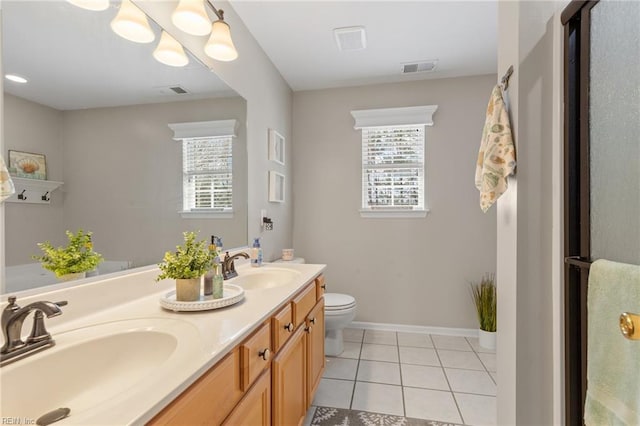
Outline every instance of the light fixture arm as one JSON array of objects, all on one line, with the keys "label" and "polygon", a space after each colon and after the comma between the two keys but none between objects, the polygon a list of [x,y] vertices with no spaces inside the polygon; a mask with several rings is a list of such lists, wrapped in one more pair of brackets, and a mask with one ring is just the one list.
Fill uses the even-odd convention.
[{"label": "light fixture arm", "polygon": [[208,0],[204,2],[211,8],[218,18],[219,20],[224,21],[224,11],[221,9],[216,9],[211,1],[212,0]]}]

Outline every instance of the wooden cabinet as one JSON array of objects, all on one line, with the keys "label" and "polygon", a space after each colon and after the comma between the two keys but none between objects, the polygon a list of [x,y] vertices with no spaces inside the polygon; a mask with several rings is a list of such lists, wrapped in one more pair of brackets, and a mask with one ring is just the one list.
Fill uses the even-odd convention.
[{"label": "wooden cabinet", "polygon": [[271,370],[267,369],[258,379],[239,404],[235,408],[223,424],[226,426],[267,426],[271,425]]},{"label": "wooden cabinet", "polygon": [[149,425],[185,424],[194,425],[247,425],[256,426],[269,425],[284,426],[301,424],[312,401],[325,368],[324,343],[324,278],[320,276],[281,305],[278,311],[262,324],[227,355],[150,421]]},{"label": "wooden cabinet", "polygon": [[240,357],[237,347],[221,361],[212,368],[148,423],[150,425],[173,425],[177,424],[202,425],[219,425],[242,397],[240,378]]},{"label": "wooden cabinet", "polygon": [[280,426],[298,425],[305,416],[307,408],[307,335],[304,327],[299,327],[287,343],[279,352],[272,362],[272,398],[273,424]]},{"label": "wooden cabinet", "polygon": [[308,405],[310,405],[317,389],[323,374],[325,366],[325,362],[324,341],[325,337],[324,318],[324,299],[321,298],[306,318],[307,343],[307,368],[308,376],[307,380],[308,384],[307,390],[308,396]]}]

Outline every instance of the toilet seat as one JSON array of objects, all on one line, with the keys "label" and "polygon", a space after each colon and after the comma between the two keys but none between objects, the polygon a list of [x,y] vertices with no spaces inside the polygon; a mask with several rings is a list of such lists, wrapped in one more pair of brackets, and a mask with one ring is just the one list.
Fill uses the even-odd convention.
[{"label": "toilet seat", "polygon": [[355,307],[356,303],[355,299],[349,295],[337,293],[324,293],[325,305],[325,311],[333,312],[347,310]]}]

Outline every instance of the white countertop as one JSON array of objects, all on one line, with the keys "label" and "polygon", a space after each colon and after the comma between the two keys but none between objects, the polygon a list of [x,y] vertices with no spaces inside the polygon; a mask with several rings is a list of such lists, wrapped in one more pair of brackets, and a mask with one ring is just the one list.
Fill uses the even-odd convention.
[{"label": "white countertop", "polygon": [[[261,269],[283,268],[296,270],[300,273],[297,278],[282,286],[261,290],[245,290],[245,299],[232,306],[216,310],[197,312],[171,312],[160,307],[159,299],[174,288],[174,280],[154,281],[160,270],[155,266],[141,268],[106,279],[100,279],[60,289],[48,290],[22,297],[19,293],[17,303],[21,306],[39,300],[57,301],[68,300],[68,305],[62,307],[63,315],[45,320],[47,328],[59,345],[67,344],[67,332],[101,324],[136,319],[178,320],[189,324],[194,331],[190,346],[188,360],[179,369],[158,367],[154,374],[121,392],[115,397],[104,401],[96,408],[79,412],[70,404],[71,416],[55,424],[112,425],[143,424],[153,417],[269,317],[299,290],[324,271],[326,265],[273,263],[263,265]],[[55,346],[30,357],[2,367],[0,375],[33,357],[47,356],[47,352],[57,350]],[[27,413],[1,412],[2,417],[33,418]],[[248,263],[239,262],[237,269],[240,276],[252,269]],[[31,320],[26,319],[22,335],[29,334]],[[47,372],[39,372],[45,377]],[[31,398],[28,393],[23,398]]]}]

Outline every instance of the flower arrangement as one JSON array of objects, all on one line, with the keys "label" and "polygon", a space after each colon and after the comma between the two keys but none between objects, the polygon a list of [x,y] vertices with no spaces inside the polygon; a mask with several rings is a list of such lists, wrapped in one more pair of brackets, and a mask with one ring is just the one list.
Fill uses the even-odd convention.
[{"label": "flower arrangement", "polygon": [[497,315],[497,298],[494,274],[488,274],[483,277],[479,283],[470,283],[472,298],[475,305],[480,329],[489,332],[495,332],[497,327],[497,323],[496,319]]},{"label": "flower arrangement", "polygon": [[162,272],[155,280],[158,281],[165,279],[187,279],[198,278],[205,274],[211,267],[215,258],[217,257],[217,252],[209,247],[204,240],[196,241],[196,232],[183,232],[184,244],[176,246],[176,252],[166,252],[162,262],[157,264]]},{"label": "flower arrangement", "polygon": [[102,255],[94,251],[90,232],[85,233],[81,228],[75,234],[68,230],[66,232],[68,243],[66,247],[61,246],[56,248],[48,241],[42,243],[38,243],[39,248],[45,253],[41,256],[33,256],[34,259],[40,261],[44,268],[55,273],[58,278],[68,274],[79,273],[94,270],[103,259]]}]

